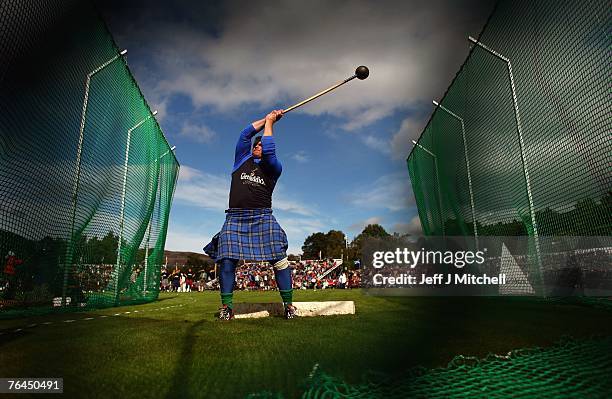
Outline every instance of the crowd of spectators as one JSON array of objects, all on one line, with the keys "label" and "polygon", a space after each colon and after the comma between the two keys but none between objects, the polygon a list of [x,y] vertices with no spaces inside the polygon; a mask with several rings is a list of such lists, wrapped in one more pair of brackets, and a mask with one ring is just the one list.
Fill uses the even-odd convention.
[{"label": "crowd of spectators", "polygon": [[[310,261],[294,262],[293,266],[293,285],[294,289],[316,289],[337,288],[341,289],[350,288],[359,288],[361,281],[360,270],[346,270],[342,265],[336,266],[338,261],[328,260],[323,261]],[[325,275],[330,269],[334,269],[326,275]]]},{"label": "crowd of spectators", "polygon": [[180,292],[203,291],[207,283],[210,283],[212,278],[204,271],[194,272],[190,267],[187,271],[183,271],[176,266],[173,270],[168,270],[168,268],[162,265],[160,287],[161,291],[170,292]]},{"label": "crowd of spectators", "polygon": [[[309,260],[305,261],[291,261],[293,289],[325,289],[336,288],[340,289],[359,288],[361,281],[361,275],[359,270],[346,270],[338,261],[330,260]],[[207,272],[203,270],[195,272],[190,269],[185,272],[176,267],[172,271],[162,267],[160,290],[168,292],[186,292],[219,289],[219,283],[214,271]],[[276,288],[276,283],[274,275],[274,269],[265,263],[253,262],[244,262],[236,269],[236,290],[272,290]]]}]

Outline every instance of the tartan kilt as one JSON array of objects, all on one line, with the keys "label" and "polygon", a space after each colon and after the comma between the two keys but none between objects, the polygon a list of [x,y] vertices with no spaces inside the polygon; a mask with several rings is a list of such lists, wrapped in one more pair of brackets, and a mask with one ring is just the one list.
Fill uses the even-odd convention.
[{"label": "tartan kilt", "polygon": [[249,209],[231,208],[226,211],[226,219],[221,231],[214,236],[211,242],[204,247],[204,252],[216,261],[226,258],[259,261],[272,261],[285,258],[288,245],[286,234],[272,214],[272,208],[259,208]]}]

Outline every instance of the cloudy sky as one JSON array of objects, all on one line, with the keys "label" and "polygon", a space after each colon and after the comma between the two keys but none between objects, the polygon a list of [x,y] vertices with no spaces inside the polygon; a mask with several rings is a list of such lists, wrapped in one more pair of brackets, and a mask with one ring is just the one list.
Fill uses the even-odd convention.
[{"label": "cloudy sky", "polygon": [[217,2],[185,1],[170,2],[97,0],[98,5],[119,47],[129,49],[127,61],[151,107],[159,111],[157,117],[171,145],[176,145],[181,170],[171,214],[166,249],[197,251],[221,228],[227,203],[235,143],[242,129],[272,109],[285,108],[353,74],[358,64],[370,67],[370,77],[363,81],[356,80],[284,117],[275,127],[277,154],[284,167],[273,197],[274,213],[289,236],[290,252],[299,253],[305,237],[314,232],[341,229],[352,239],[368,223],[381,223],[388,231],[419,233],[420,228],[405,160],[412,146],[411,139],[417,138],[432,111],[431,100],[442,96],[469,51],[468,35],[477,36],[493,7],[493,1],[232,1]]}]

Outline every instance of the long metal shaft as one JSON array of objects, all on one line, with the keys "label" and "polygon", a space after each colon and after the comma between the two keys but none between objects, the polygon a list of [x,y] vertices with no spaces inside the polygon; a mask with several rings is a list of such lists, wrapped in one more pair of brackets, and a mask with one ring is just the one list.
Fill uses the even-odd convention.
[{"label": "long metal shaft", "polygon": [[329,92],[357,77],[357,75],[354,75],[350,77],[324,90],[312,96],[307,99],[300,102],[284,110],[283,109],[283,113],[286,113],[303,105]]}]

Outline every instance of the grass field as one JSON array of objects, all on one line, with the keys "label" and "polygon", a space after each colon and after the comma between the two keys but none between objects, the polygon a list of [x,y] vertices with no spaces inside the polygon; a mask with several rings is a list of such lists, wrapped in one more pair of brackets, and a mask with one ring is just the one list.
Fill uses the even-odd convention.
[{"label": "grass field", "polygon": [[[551,303],[543,300],[522,298],[443,297],[370,297],[358,290],[330,291],[297,291],[295,301],[354,300],[356,305],[356,315],[294,319],[270,318],[218,322],[214,317],[218,304],[218,292],[161,294],[158,301],[143,305],[106,309],[92,312],[44,316],[0,321],[1,377],[63,377],[65,396],[95,398],[176,398],[189,397],[218,398],[244,397],[250,393],[274,392],[286,397],[299,397],[305,380],[315,364],[325,372],[356,384],[367,371],[383,372],[393,377],[416,365],[431,367],[444,366],[457,354],[483,357],[488,353],[504,354],[513,349],[535,346],[550,346],[566,334],[578,338],[595,334],[612,336],[610,311],[584,306]],[[278,300],[278,292],[237,292],[233,302],[268,302]]]}]

